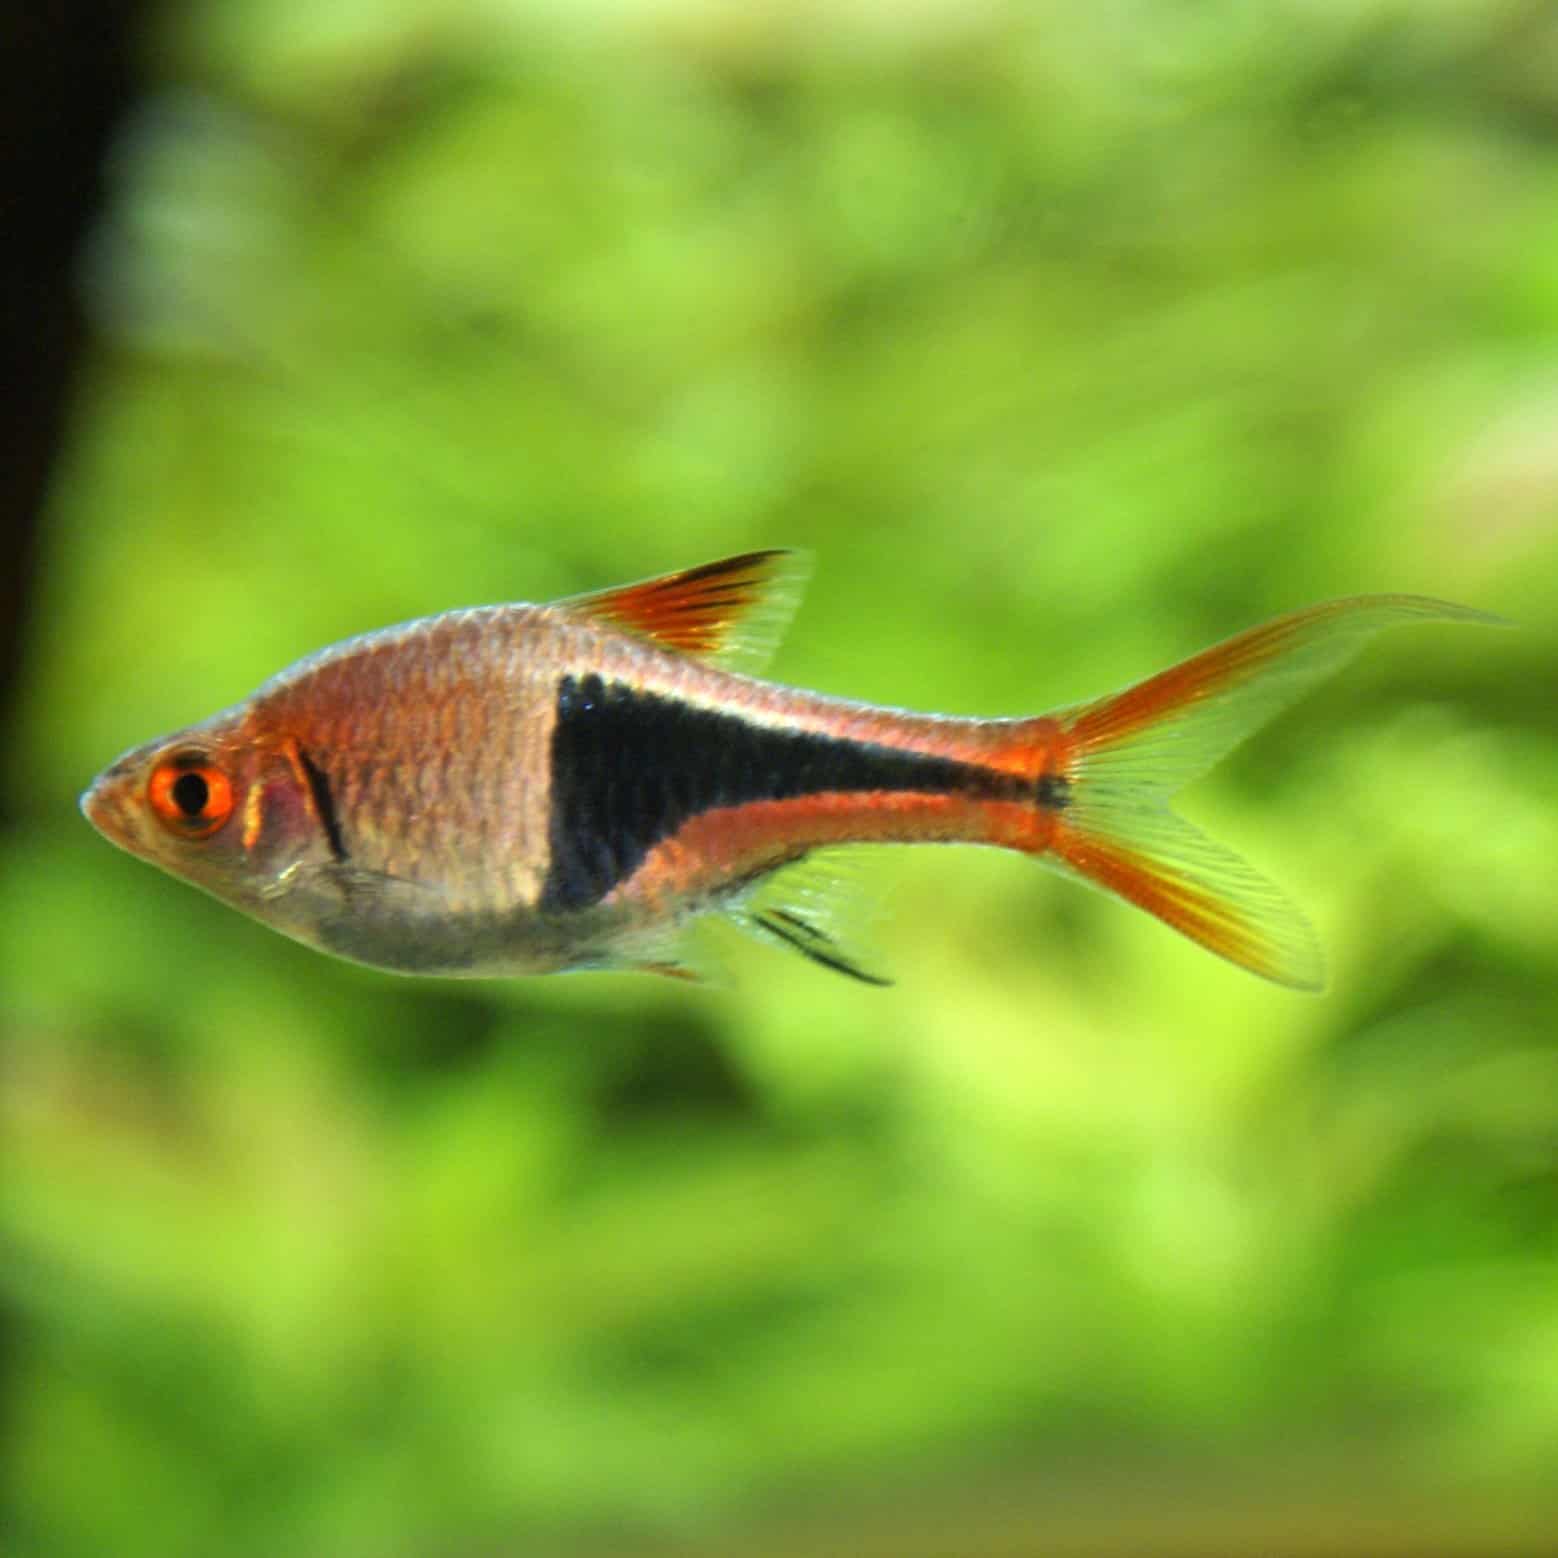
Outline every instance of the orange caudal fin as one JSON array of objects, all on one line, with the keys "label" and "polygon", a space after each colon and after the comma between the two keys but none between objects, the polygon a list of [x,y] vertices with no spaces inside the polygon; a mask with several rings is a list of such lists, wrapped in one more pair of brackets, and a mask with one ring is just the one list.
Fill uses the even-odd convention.
[{"label": "orange caudal fin", "polygon": [[1390,626],[1422,620],[1499,623],[1491,614],[1419,596],[1378,595],[1329,602],[1290,614],[1246,631],[1124,691],[1059,713],[1069,800],[1056,817],[1047,860],[1145,909],[1196,942],[1258,975],[1299,989],[1318,990],[1324,983],[1323,960],[1312,927],[1281,891],[1225,848],[1205,836],[1170,810],[1169,799],[1254,730],[1342,664],[1373,634]]}]

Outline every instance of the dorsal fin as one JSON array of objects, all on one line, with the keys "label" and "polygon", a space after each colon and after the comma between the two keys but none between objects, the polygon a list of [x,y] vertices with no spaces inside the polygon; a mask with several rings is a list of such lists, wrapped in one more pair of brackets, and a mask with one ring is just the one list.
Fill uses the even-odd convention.
[{"label": "dorsal fin", "polygon": [[755,672],[766,664],[794,612],[810,570],[808,554],[785,550],[769,550],[747,553],[691,569],[561,601],[557,606],[592,617],[673,650],[708,660],[727,669]]}]

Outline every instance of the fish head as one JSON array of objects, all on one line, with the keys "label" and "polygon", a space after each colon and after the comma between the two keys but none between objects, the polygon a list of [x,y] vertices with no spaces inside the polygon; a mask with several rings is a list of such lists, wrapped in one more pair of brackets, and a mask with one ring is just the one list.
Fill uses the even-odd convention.
[{"label": "fish head", "polygon": [[311,875],[310,868],[331,863],[330,841],[295,746],[262,729],[240,708],[129,750],[102,771],[81,797],[81,809],[93,826],[113,844],[245,912],[273,922],[285,919],[279,902]]}]

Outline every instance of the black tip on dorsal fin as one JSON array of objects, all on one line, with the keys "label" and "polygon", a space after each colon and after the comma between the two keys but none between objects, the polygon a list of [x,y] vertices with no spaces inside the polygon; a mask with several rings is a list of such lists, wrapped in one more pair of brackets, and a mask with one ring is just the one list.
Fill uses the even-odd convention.
[{"label": "black tip on dorsal fin", "polygon": [[561,601],[558,606],[650,640],[662,647],[707,660],[728,669],[758,671],[768,660],[793,615],[810,572],[808,554],[786,550],[767,550],[747,553],[691,569]]}]

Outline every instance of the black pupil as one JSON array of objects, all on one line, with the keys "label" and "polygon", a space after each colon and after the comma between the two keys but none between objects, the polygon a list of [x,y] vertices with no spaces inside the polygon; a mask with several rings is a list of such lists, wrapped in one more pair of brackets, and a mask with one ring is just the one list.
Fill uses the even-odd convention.
[{"label": "black pupil", "polygon": [[174,782],[171,790],[172,800],[187,818],[198,818],[205,810],[209,800],[209,788],[204,778],[196,772],[186,772]]}]

